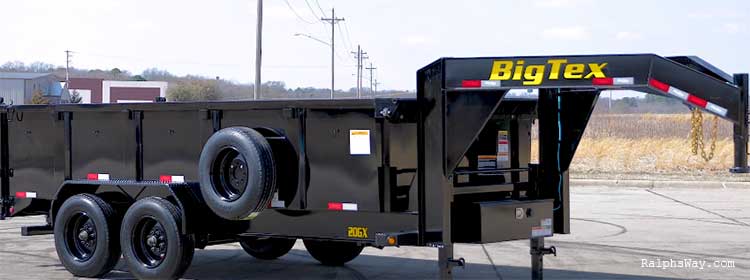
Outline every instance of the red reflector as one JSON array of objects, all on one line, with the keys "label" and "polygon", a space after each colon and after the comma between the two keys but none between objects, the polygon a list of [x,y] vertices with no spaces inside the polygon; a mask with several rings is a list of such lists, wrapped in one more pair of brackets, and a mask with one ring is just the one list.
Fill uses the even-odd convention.
[{"label": "red reflector", "polygon": [[592,81],[593,85],[613,85],[614,83],[614,79],[610,77],[607,77],[603,78],[593,78]]},{"label": "red reflector", "polygon": [[329,202],[328,205],[328,209],[331,210],[343,210],[343,203]]},{"label": "red reflector", "polygon": [[696,105],[700,107],[705,108],[707,104],[707,101],[693,95],[688,95],[687,101]]},{"label": "red reflector", "polygon": [[657,80],[653,79],[649,79],[649,85],[664,92],[668,92],[670,86]]},{"label": "red reflector", "polygon": [[98,180],[98,174],[93,174],[89,173],[91,174],[87,174],[87,180]]},{"label": "red reflector", "polygon": [[16,192],[15,195],[15,197],[21,199],[26,198],[26,192]]},{"label": "red reflector", "polygon": [[462,87],[469,88],[476,88],[481,87],[481,80],[463,80],[462,83]]},{"label": "red reflector", "polygon": [[168,175],[161,175],[159,180],[161,181],[159,182],[170,183],[172,180],[172,176]]}]

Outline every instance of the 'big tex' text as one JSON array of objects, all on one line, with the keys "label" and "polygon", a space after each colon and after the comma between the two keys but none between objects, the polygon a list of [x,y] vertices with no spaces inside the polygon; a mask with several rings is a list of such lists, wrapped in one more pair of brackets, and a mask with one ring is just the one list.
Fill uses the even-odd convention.
[{"label": "'big tex' text", "polygon": [[[512,60],[498,60],[493,62],[492,71],[488,80],[523,80],[523,85],[541,85],[546,75],[549,80],[556,80],[560,79],[560,72],[563,71],[562,78],[570,80],[597,78],[606,78],[603,70],[607,65],[607,63],[590,63],[586,64],[580,63],[568,63],[568,59],[549,59],[546,64],[536,65],[525,65],[525,60],[510,61]],[[550,70],[547,75],[548,65]]]}]

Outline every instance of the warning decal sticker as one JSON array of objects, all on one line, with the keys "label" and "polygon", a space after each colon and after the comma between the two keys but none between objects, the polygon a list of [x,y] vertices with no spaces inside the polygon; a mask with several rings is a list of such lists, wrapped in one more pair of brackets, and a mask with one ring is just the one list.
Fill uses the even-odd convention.
[{"label": "warning decal sticker", "polygon": [[350,144],[350,155],[371,155],[370,136],[370,130],[350,130],[350,136],[349,134]]}]

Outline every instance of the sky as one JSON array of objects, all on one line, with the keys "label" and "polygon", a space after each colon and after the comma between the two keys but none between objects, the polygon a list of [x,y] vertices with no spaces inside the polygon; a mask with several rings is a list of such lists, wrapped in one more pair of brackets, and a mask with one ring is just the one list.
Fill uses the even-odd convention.
[{"label": "sky", "polygon": [[[445,0],[266,0],[264,4],[262,80],[284,81],[291,88],[308,86],[330,88],[331,47],[316,40],[294,34],[304,34],[326,42],[330,42],[331,26],[320,21],[321,16],[329,17],[334,6],[337,17],[345,18],[335,29],[336,89],[348,89],[355,86],[356,61],[351,53],[360,44],[370,58],[364,62],[375,67],[375,77],[380,83],[379,89],[416,89],[416,70],[441,57],[641,53],[655,53],[663,56],[680,55],[696,55],[730,73],[750,71],[750,1],[656,1],[532,0],[528,1],[490,0],[449,1]],[[65,65],[65,50],[73,50],[72,66],[77,68],[126,69],[136,74],[148,68],[156,67],[180,75],[193,74],[247,83],[254,81],[256,1],[224,0],[203,1],[183,0],[135,0],[121,1],[99,0],[39,0],[9,1],[2,1],[0,33],[0,61],[45,62],[57,65]],[[365,86],[369,85],[369,75],[365,75]]]}]

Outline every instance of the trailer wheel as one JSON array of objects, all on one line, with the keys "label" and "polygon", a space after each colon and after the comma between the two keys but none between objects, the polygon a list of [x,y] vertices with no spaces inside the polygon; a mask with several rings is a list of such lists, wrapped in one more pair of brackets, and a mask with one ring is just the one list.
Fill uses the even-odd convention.
[{"label": "trailer wheel", "polygon": [[194,241],[192,236],[181,234],[180,229],[183,222],[180,209],[173,204],[161,198],[151,197],[142,199],[134,203],[125,214],[120,235],[120,242],[122,247],[124,259],[131,273],[138,279],[176,279],[183,275],[192,260],[194,252]]},{"label": "trailer wheel", "polygon": [[285,255],[291,250],[297,239],[274,238],[243,237],[239,242],[242,248],[250,255],[256,258],[264,260],[273,260]]},{"label": "trailer wheel", "polygon": [[328,241],[314,240],[303,240],[305,246],[310,255],[324,265],[333,266],[341,266],[359,256],[364,247],[353,242]]},{"label": "trailer wheel", "polygon": [[55,219],[54,234],[56,251],[61,262],[66,269],[76,276],[97,278],[111,271],[118,261],[120,254],[120,247],[118,241],[118,228],[119,222],[113,208],[106,202],[97,196],[89,194],[78,194],[67,199],[62,205]]},{"label": "trailer wheel", "polygon": [[230,127],[221,130],[212,135],[203,147],[199,163],[199,171],[202,195],[208,206],[216,215],[229,220],[248,220],[253,218],[260,212],[266,208],[276,190],[276,169],[270,144],[260,133],[252,129],[244,127]]}]

